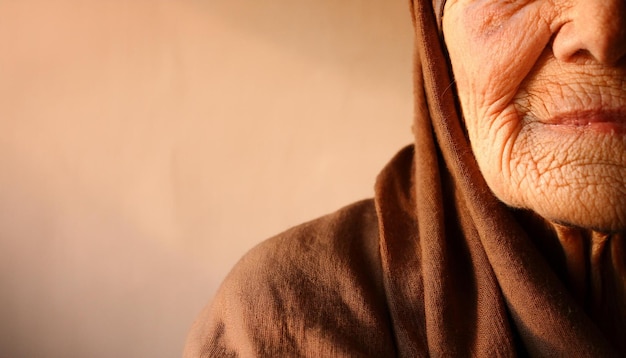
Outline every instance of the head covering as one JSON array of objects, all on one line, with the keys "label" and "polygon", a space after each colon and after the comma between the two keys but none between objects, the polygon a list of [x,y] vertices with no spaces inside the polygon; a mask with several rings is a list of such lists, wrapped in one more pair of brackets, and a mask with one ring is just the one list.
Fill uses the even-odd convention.
[{"label": "head covering", "polygon": [[[415,106],[414,130],[415,140],[413,159],[395,159],[402,165],[390,166],[378,177],[376,203],[380,219],[381,252],[390,309],[397,335],[402,340],[398,345],[401,355],[465,356],[469,352],[474,356],[512,356],[523,351],[533,356],[571,356],[582,357],[617,356],[616,352],[600,330],[569,292],[534,243],[548,238],[550,233],[539,229],[525,233],[513,212],[494,197],[481,175],[464,131],[441,34],[442,1],[414,0],[410,2],[415,32],[414,82]],[[399,180],[406,169],[414,173],[410,180]],[[613,332],[613,344],[620,340],[620,333]],[[407,266],[420,268],[407,274]]]}]

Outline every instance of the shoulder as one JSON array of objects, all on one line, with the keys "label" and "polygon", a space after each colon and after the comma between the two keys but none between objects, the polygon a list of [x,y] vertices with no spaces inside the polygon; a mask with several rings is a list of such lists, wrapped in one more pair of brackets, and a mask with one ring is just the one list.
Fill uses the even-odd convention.
[{"label": "shoulder", "polygon": [[332,263],[336,265],[353,265],[359,260],[371,256],[372,251],[378,253],[378,225],[373,200],[365,200],[346,207],[333,213],[292,228],[260,244],[243,257],[233,272],[234,275],[239,270],[253,269],[256,273],[263,274],[263,268],[273,275],[278,270],[290,274],[294,269],[324,276],[331,275],[336,271],[329,272],[328,264]]},{"label": "shoulder", "polygon": [[365,354],[388,353],[382,350],[392,347],[382,279],[378,242],[378,225],[373,200],[364,200],[331,214],[293,228],[260,244],[243,257],[225,280],[213,302],[194,325],[187,344],[187,353],[194,349],[198,352],[227,352],[244,355],[350,355],[360,352]]}]

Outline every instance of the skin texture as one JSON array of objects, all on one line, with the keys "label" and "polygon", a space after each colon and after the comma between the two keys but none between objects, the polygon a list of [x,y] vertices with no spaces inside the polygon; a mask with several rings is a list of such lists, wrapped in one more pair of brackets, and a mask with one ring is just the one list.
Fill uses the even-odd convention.
[{"label": "skin texture", "polygon": [[626,0],[448,0],[444,9],[443,32],[470,141],[480,168],[489,186],[499,199],[511,206],[530,209],[552,222],[605,232],[626,230]]}]

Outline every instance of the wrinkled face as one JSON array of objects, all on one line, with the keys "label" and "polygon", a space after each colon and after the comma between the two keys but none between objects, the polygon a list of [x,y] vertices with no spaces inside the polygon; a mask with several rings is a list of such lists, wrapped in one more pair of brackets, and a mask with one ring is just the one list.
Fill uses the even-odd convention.
[{"label": "wrinkled face", "polygon": [[444,8],[443,31],[471,144],[481,170],[488,184],[497,197],[511,206],[527,208],[552,221],[605,231],[626,229],[626,0],[448,0]]}]

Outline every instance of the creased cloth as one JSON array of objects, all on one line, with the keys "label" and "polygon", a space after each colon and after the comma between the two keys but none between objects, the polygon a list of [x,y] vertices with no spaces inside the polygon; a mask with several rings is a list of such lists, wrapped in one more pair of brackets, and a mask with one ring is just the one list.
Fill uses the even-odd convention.
[{"label": "creased cloth", "polygon": [[536,244],[544,234],[540,230],[530,231],[519,223],[523,214],[506,207],[493,196],[479,171],[463,129],[439,30],[441,1],[414,0],[411,4],[415,33],[415,112],[414,125],[415,143],[398,153],[378,177],[374,199],[359,202],[329,215],[294,228],[257,246],[240,261],[225,280],[212,303],[198,317],[188,337],[184,357],[411,357],[446,356],[510,357],[514,356],[615,357],[626,354],[618,345],[624,334],[604,331],[573,296],[567,285]]}]

